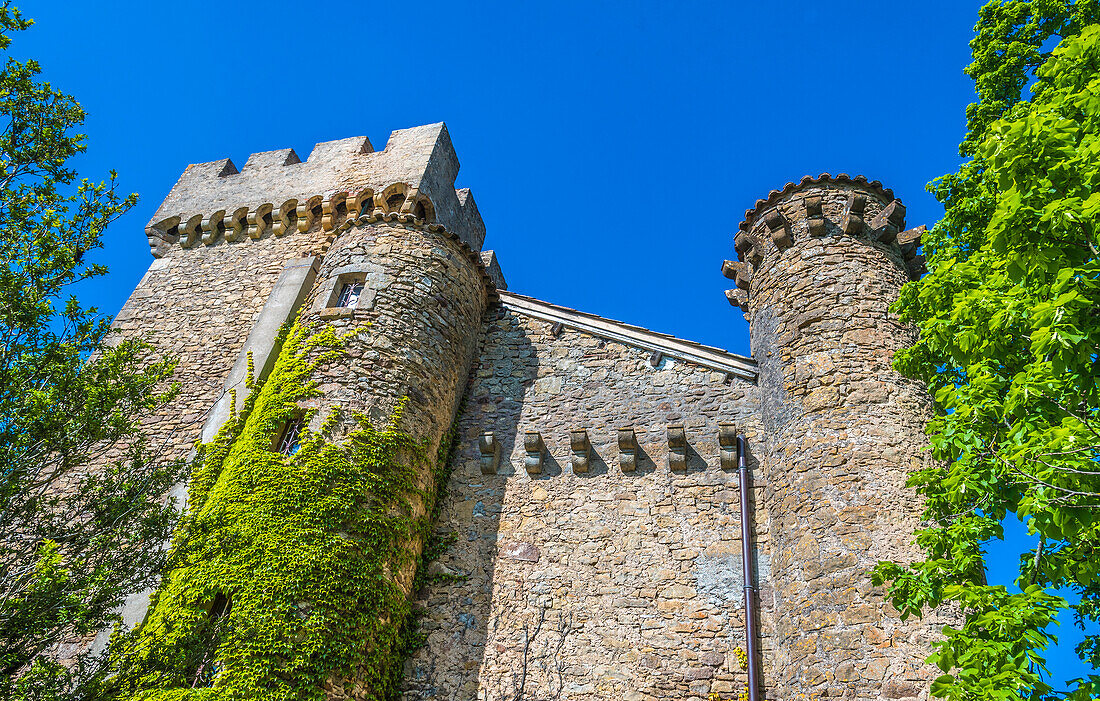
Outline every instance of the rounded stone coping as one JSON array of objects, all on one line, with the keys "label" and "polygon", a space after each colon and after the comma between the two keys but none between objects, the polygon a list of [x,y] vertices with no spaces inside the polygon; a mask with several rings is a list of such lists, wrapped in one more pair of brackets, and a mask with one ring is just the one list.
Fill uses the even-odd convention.
[{"label": "rounded stone coping", "polygon": [[500,300],[496,286],[478,252],[474,251],[463,239],[439,223],[429,223],[411,214],[391,212],[384,213],[379,209],[355,218],[349,218],[334,229],[320,252],[322,257],[338,236],[359,225],[382,223],[398,225],[402,228],[425,231],[436,234],[440,234],[456,243],[464,255],[474,266],[482,280],[489,302]]},{"label": "rounded stone coping", "polygon": [[744,217],[738,228],[742,231],[749,231],[752,226],[757,215],[767,209],[775,205],[782,198],[804,188],[814,185],[827,185],[832,183],[854,185],[883,197],[886,203],[896,199],[892,190],[883,186],[881,182],[877,180],[869,181],[865,176],[859,175],[853,177],[843,173],[833,176],[828,173],[823,173],[816,177],[805,175],[798,183],[789,182],[780,190],[772,190],[766,199],[757,200],[756,204],[751,208],[746,210]]}]

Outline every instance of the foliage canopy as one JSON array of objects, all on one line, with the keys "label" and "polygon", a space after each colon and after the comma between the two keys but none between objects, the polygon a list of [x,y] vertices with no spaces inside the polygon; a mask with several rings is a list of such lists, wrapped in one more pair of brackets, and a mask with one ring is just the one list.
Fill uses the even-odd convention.
[{"label": "foliage canopy", "polygon": [[[1096,622],[1100,606],[1100,344],[1100,7],[1097,1],[1008,0],[988,3],[981,11],[968,74],[975,79],[980,101],[967,109],[968,133],[959,151],[969,159],[957,171],[929,185],[947,211],[925,239],[930,274],[904,288],[896,308],[904,320],[919,325],[920,341],[897,355],[896,368],[928,383],[937,413],[928,426],[935,463],[912,474],[910,481],[925,498],[925,527],[916,535],[928,558],[908,566],[881,562],[875,577],[889,582],[892,601],[905,617],[949,601],[961,607],[965,620],[959,629],[948,627],[932,658],[945,672],[931,687],[935,696],[961,700],[1066,697],[1085,700],[1100,697],[1100,673],[1075,682],[1070,691],[1053,690],[1046,681],[1043,651],[1054,637],[1050,629],[1060,611],[1071,605],[1079,623]],[[1020,556],[1019,594],[986,583],[983,541],[1003,537],[1001,519],[1015,512],[1037,538],[1037,548]],[[1100,639],[1089,635],[1076,652],[1095,669],[1100,668]],[[1022,101],[1022,90],[1034,78],[1031,101]],[[1068,589],[1077,603],[1069,604],[1057,592]]]},{"label": "foliage canopy", "polygon": [[[0,535],[0,699],[88,698],[104,677],[103,655],[81,654],[69,668],[50,661],[60,642],[92,634],[110,625],[125,595],[150,585],[164,560],[162,550],[148,545],[166,540],[174,520],[173,508],[162,497],[184,470],[180,463],[161,463],[140,437],[138,420],[161,405],[173,390],[164,383],[174,366],[141,341],[109,341],[110,324],[92,308],[84,308],[69,294],[74,284],[105,273],[103,266],[85,264],[85,254],[100,246],[103,229],[135,203],[135,196],[119,197],[112,172],[109,184],[79,180],[68,161],[85,149],[84,135],[73,133],[85,117],[76,100],[39,80],[38,63],[8,58],[0,73]],[[13,34],[31,25],[6,2],[0,6],[0,50],[7,50]]]}]

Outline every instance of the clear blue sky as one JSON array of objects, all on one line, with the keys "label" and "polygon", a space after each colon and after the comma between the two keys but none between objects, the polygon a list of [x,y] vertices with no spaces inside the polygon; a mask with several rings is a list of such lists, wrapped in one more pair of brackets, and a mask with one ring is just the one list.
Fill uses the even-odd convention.
[{"label": "clear blue sky", "polygon": [[[111,275],[82,291],[82,300],[114,315],[151,261],[142,229],[186,165],[230,156],[240,167],[252,152],[293,146],[304,159],[315,142],[365,134],[380,149],[393,129],[445,120],[462,163],[458,186],[472,188],[487,225],[486,247],[497,250],[510,290],[748,354],[747,324],[723,296],[722,259],[734,257],[732,236],[745,209],[771,190],[807,174],[847,172],[881,180],[907,204],[909,224],[933,223],[943,211],[923,186],[956,166],[972,84],[963,74],[979,2],[954,0],[911,2],[627,2],[483,3],[473,9],[456,3],[113,2],[104,3],[32,2],[23,8],[38,24],[13,44],[13,54],[40,59],[48,79],[77,97],[88,112],[89,151],[78,164],[84,175],[100,177],[114,167],[125,190],[141,193],[139,207],[110,227],[99,261],[111,266]],[[1002,548],[993,560],[991,580],[1007,582],[1017,559]],[[1051,660],[1060,676],[1082,673],[1068,643]]]}]

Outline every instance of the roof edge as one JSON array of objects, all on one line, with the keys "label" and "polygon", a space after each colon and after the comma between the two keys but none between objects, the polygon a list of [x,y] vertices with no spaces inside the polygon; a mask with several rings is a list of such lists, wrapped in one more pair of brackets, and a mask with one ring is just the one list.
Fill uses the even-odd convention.
[{"label": "roof edge", "polygon": [[757,378],[757,363],[751,358],[731,353],[722,349],[704,345],[647,329],[553,304],[504,290],[497,290],[501,305],[509,310],[531,317],[555,323],[600,337],[647,350],[659,352],[667,356],[733,375],[754,382]]}]

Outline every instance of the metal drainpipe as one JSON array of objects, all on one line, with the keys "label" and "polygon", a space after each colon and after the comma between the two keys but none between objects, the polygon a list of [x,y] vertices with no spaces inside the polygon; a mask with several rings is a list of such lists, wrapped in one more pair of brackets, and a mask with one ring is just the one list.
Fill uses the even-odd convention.
[{"label": "metal drainpipe", "polygon": [[742,561],[744,576],[745,613],[748,686],[748,701],[759,701],[759,686],[756,673],[758,654],[757,646],[756,589],[754,582],[751,542],[752,518],[749,495],[750,483],[748,470],[746,464],[746,441],[743,435],[737,435],[742,551]]}]

